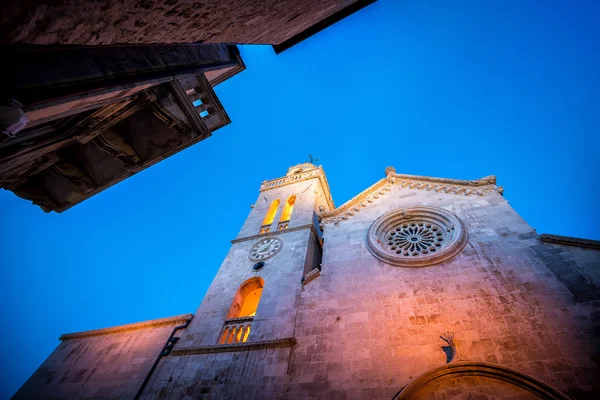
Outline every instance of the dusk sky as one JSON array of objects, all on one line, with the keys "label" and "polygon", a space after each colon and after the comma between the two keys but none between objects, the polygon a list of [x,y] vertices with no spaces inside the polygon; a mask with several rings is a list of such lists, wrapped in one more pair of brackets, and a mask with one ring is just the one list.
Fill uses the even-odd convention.
[{"label": "dusk sky", "polygon": [[259,194],[261,181],[283,176],[289,166],[308,161],[308,153],[318,158],[326,173],[337,207],[381,178],[387,165],[394,166],[398,173],[464,179],[495,175],[511,205],[537,232],[600,239],[598,179],[600,168],[600,2],[515,0],[505,1],[381,0],[276,57],[270,46],[239,46],[248,69],[215,88],[232,122],[208,139],[169,158],[61,214],[48,213],[7,191],[0,191],[0,213],[2,316],[2,380],[0,399],[11,396],[55,348],[60,334],[194,312]]}]

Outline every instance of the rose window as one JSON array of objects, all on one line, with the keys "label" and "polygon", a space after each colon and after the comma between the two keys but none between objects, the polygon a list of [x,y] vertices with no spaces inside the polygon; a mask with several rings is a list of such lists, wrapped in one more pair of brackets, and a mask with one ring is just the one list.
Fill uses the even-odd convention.
[{"label": "rose window", "polygon": [[453,214],[443,209],[431,207],[419,207],[405,210],[396,210],[384,215],[374,222],[369,231],[367,238],[368,249],[375,257],[390,264],[411,267],[417,267],[435,264],[447,260],[460,252],[467,242],[467,234],[464,225],[460,219]]},{"label": "rose window", "polygon": [[444,242],[446,237],[444,230],[438,226],[431,223],[423,222],[413,222],[411,223],[406,223],[396,227],[389,231],[387,238],[388,249],[400,255],[408,257],[411,256],[417,256],[421,254],[428,254],[431,252],[435,252],[440,249]]}]

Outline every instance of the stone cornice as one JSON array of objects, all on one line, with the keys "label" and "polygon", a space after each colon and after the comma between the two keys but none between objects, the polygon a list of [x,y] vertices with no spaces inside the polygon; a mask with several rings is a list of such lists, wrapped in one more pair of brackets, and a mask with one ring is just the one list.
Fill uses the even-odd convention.
[{"label": "stone cornice", "polygon": [[392,185],[398,185],[403,188],[449,193],[468,196],[473,195],[482,196],[487,193],[492,192],[504,193],[502,187],[496,186],[496,180],[495,176],[490,176],[475,180],[463,180],[418,176],[401,174],[397,174],[392,166],[386,169],[387,177],[379,181],[339,207],[331,211],[319,213],[323,224],[334,222],[336,224],[343,220],[348,218],[391,190]]},{"label": "stone cornice", "polygon": [[131,331],[140,329],[157,327],[167,325],[173,325],[184,322],[193,318],[193,314],[185,314],[177,316],[151,320],[135,323],[100,329],[84,331],[80,332],[63,334],[59,337],[59,340],[65,340],[97,336]]},{"label": "stone cornice", "polygon": [[311,179],[318,178],[324,192],[327,203],[331,211],[336,208],[335,207],[331,194],[327,179],[323,168],[320,166],[305,172],[293,175],[291,175],[263,182],[260,188],[261,192],[293,184]]},{"label": "stone cornice", "polygon": [[316,230],[313,224],[307,224],[282,230],[280,230],[249,236],[238,238],[231,240],[231,244],[262,238],[271,236],[275,236],[287,233],[307,229],[311,229],[316,236]]},{"label": "stone cornice", "polygon": [[291,347],[296,344],[296,338],[285,338],[283,339],[262,341],[219,345],[214,345],[195,347],[186,347],[174,349],[171,354],[173,356],[178,356],[200,354],[206,354],[228,352],[235,352],[266,349]]},{"label": "stone cornice", "polygon": [[391,191],[391,186],[385,184],[388,183],[387,179],[382,179],[336,209],[326,212],[320,214],[323,223],[334,222],[329,218],[339,216],[343,219],[348,219],[346,218],[355,214],[353,213],[360,211],[360,207],[366,207],[367,204],[371,203],[381,195],[385,195],[387,191]]},{"label": "stone cornice", "polygon": [[600,241],[595,240],[572,237],[556,235],[548,234],[541,234],[539,237],[542,242],[580,247],[589,248],[593,249],[600,250]]}]

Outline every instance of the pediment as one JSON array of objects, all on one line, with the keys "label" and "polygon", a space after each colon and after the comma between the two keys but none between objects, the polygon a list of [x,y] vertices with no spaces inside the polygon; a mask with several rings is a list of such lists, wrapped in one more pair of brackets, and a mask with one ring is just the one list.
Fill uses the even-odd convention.
[{"label": "pediment", "polygon": [[380,180],[342,205],[331,211],[323,212],[319,215],[323,224],[330,223],[337,223],[350,217],[359,212],[364,208],[378,200],[381,197],[389,193],[394,185],[409,189],[439,192],[464,196],[482,196],[487,193],[494,192],[503,193],[503,188],[496,185],[496,176],[489,176],[474,180],[462,180],[401,174],[398,174],[392,166],[385,169],[386,177]]}]

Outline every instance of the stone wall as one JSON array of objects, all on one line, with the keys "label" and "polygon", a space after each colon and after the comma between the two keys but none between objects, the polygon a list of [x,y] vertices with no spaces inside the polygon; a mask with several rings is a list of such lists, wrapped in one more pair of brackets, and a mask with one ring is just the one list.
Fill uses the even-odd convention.
[{"label": "stone wall", "polygon": [[576,302],[585,302],[593,300],[600,300],[600,263],[598,250],[573,246],[550,243],[541,243],[537,245],[530,248],[538,258],[545,263],[548,268],[563,284],[573,295]]},{"label": "stone wall", "polygon": [[2,3],[0,15],[0,36],[2,44],[25,43],[42,45],[59,44],[71,44],[90,45],[160,43],[233,43],[278,44],[301,32],[322,20],[350,5],[357,0],[267,0],[259,1],[237,0],[212,1],[202,0],[170,0],[166,1],[150,0],[103,0],[91,2],[82,2],[74,0],[61,0],[50,2],[38,0],[9,0]]},{"label": "stone wall", "polygon": [[[314,234],[307,225],[313,223],[313,215],[321,188],[318,177],[304,181],[271,189],[260,193],[254,207],[209,288],[189,327],[176,347],[177,352],[195,351],[199,348],[215,345],[235,294],[242,283],[255,276],[264,279],[264,286],[257,312],[253,320],[248,342],[267,342],[295,337],[296,317],[308,251],[311,251],[310,263],[318,262],[314,258]],[[148,398],[180,398],[186,395],[196,398],[234,398],[255,399],[274,398],[285,394],[290,348],[267,349],[226,353],[178,355],[172,356],[162,362],[144,395]],[[251,268],[255,262],[248,258],[251,247],[259,240],[270,235],[256,237],[270,204],[279,198],[281,202],[271,228],[284,243],[281,251],[265,261],[265,266],[258,273]],[[285,202],[292,194],[297,196],[288,230],[278,232],[276,228]]]},{"label": "stone wall", "polygon": [[[170,356],[163,358],[144,393],[144,399],[206,398],[283,399],[392,399],[404,387],[435,368],[484,364],[495,370],[512,369],[515,375],[527,374],[575,399],[592,399],[600,390],[600,340],[600,302],[594,298],[600,264],[600,251],[541,242],[535,231],[515,212],[490,180],[480,194],[465,195],[466,190],[423,190],[423,186],[391,184],[363,202],[360,208],[341,206],[339,210],[355,210],[338,218],[324,218],[324,244],[321,273],[303,285],[301,281],[306,264],[315,262],[307,254],[314,235],[306,226],[320,197],[317,178],[262,192],[191,322]],[[375,220],[389,211],[425,206],[442,208],[459,216],[468,231],[468,242],[458,255],[439,264],[417,268],[392,266],[375,258],[366,246],[367,231]],[[257,276],[264,280],[264,288],[248,341],[226,348],[216,344],[235,293],[245,280]],[[254,272],[248,254],[253,244],[266,235],[256,236],[271,200],[279,197],[283,201],[292,194],[298,195],[290,229],[276,234],[285,242],[281,251],[267,260],[263,269]],[[491,378],[486,380],[478,374],[442,379],[418,392],[421,398],[444,398],[458,396],[477,398],[535,398],[529,393]],[[68,348],[59,348],[24,387],[31,388],[48,378],[47,366],[66,362],[71,372],[80,367],[79,361],[67,361]],[[105,358],[111,373],[119,374],[118,368],[132,368],[134,358],[127,352],[125,358]],[[113,341],[89,349],[93,360],[108,356],[102,352]],[[69,383],[52,386],[57,398],[71,388]],[[114,394],[106,388],[88,395],[107,399]],[[122,395],[126,389],[120,386],[118,374],[112,388]],[[585,280],[587,286],[573,285],[574,277]],[[291,339],[283,346],[273,345],[273,341]],[[453,331],[452,345],[443,336]],[[84,390],[83,382],[74,387]]]},{"label": "stone wall", "polygon": [[157,370],[144,393],[141,400],[160,399],[233,399],[256,400],[280,398],[286,398],[286,386],[290,348],[259,350],[196,355],[174,356],[164,359]]},{"label": "stone wall", "polygon": [[[358,213],[336,224],[327,223],[324,230],[325,243],[322,274],[302,290],[295,335],[299,343],[292,350],[288,388],[299,395],[347,398],[389,399],[405,385],[432,368],[443,365],[447,360],[443,347],[448,345],[439,336],[446,331],[454,331],[460,351],[470,360],[500,364],[534,376],[575,398],[584,398],[600,388],[593,377],[599,373],[598,311],[600,304],[596,301],[578,301],[562,282],[536,253],[540,243],[535,232],[508,204],[500,194],[493,192],[478,197],[405,188],[394,185],[391,190]],[[470,240],[458,256],[441,264],[422,268],[406,268],[390,266],[374,258],[367,249],[365,239],[369,227],[375,219],[392,209],[422,206],[442,207],[458,215],[466,224]],[[599,268],[600,252],[589,249],[588,269]]]},{"label": "stone wall", "polygon": [[63,338],[62,342],[27,381],[15,395],[13,399],[86,398],[113,399],[130,398],[134,397],[155,360],[175,326],[181,324],[185,317],[145,322],[129,326],[132,330],[112,328],[92,336],[74,334],[72,338]]}]

